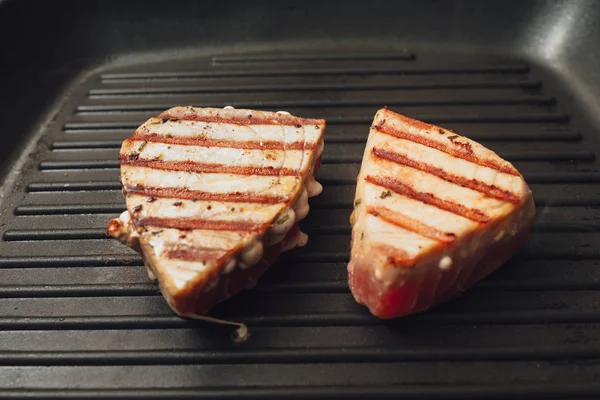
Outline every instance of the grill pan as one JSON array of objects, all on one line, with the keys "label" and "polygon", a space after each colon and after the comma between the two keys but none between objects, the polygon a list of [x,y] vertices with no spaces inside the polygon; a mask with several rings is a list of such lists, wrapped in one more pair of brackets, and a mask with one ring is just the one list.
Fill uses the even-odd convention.
[{"label": "grill pan", "polygon": [[[592,21],[600,15],[600,6],[592,2],[376,2],[238,2],[62,2],[0,1],[2,112],[2,193],[0,213],[0,397],[231,398],[381,397],[400,398],[597,398],[600,394],[600,292],[598,216],[600,171],[597,162],[600,90],[597,68],[600,52],[591,44],[600,33]],[[245,345],[233,345],[229,328],[180,319],[171,312],[135,253],[104,234],[107,221],[125,209],[118,179],[118,150],[122,141],[147,118],[175,105],[226,106],[289,111],[300,116],[327,118],[326,147],[319,179],[326,189],[311,202],[311,212],[301,225],[310,237],[307,247],[284,255],[255,287],[216,307],[212,315],[247,322],[253,335]],[[394,321],[379,321],[353,301],[346,283],[351,211],[355,181],[373,112],[385,104],[392,110],[452,129],[486,145],[516,165],[531,186],[538,210],[532,236],[513,260],[460,297],[430,312]]]}]

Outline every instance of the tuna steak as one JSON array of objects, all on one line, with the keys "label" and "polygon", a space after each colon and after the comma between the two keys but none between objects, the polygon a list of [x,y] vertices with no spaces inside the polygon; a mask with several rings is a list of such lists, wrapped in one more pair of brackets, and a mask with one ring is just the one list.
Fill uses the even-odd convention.
[{"label": "tuna steak", "polygon": [[535,212],[531,191],[521,175],[511,164],[481,145],[452,131],[411,119],[382,108],[377,113],[370,131],[357,183],[352,216],[351,260],[348,265],[349,285],[356,301],[368,307],[372,314],[385,320],[424,311],[449,300],[491,273],[516,253],[531,227]]}]

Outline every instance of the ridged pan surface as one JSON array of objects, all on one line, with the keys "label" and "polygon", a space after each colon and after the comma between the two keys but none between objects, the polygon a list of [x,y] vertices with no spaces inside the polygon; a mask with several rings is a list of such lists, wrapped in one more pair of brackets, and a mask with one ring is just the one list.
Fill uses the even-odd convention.
[{"label": "ridged pan surface", "polygon": [[[12,188],[8,189],[0,214],[0,396],[34,395],[57,399],[65,395],[153,397],[188,396],[286,398],[316,395],[361,398],[368,394],[398,398],[538,398],[599,395],[600,319],[600,241],[598,218],[600,172],[596,158],[599,140],[565,109],[548,75],[519,60],[495,57],[402,52],[373,53],[359,49],[353,53],[318,53],[239,54],[112,68],[87,76],[68,96]],[[180,319],[171,312],[134,252],[105,235],[106,223],[125,209],[119,181],[119,145],[146,119],[176,105],[227,106],[290,112],[298,116],[327,119],[325,154],[318,178],[325,191],[311,201],[311,212],[301,225],[310,238],[307,247],[285,254],[255,287],[216,307],[211,315],[247,322],[252,333],[248,342],[237,346],[230,341],[231,328]],[[532,235],[513,260],[460,297],[432,311],[394,321],[377,320],[351,298],[346,279],[354,186],[372,117],[381,106],[459,132],[491,148],[521,171],[533,192],[538,211]]]}]

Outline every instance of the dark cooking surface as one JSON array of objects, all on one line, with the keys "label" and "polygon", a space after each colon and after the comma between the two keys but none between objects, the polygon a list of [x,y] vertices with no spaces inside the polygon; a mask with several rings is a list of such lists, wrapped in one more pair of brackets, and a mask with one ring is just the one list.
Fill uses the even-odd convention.
[{"label": "dark cooking surface", "polygon": [[[252,56],[207,58],[107,70],[90,76],[75,90],[33,155],[35,161],[23,172],[2,213],[6,225],[0,248],[0,363],[0,385],[7,389],[27,387],[97,389],[138,388],[229,392],[250,385],[270,393],[274,388],[291,386],[318,391],[349,384],[367,388],[387,385],[390,392],[438,393],[437,385],[451,385],[454,391],[467,390],[464,385],[487,385],[592,382],[599,370],[585,360],[597,354],[599,294],[596,267],[600,237],[594,232],[599,174],[594,172],[596,139],[578,130],[530,66],[515,59],[394,53],[381,54],[371,59],[341,53],[314,60],[292,60],[296,53],[265,59]],[[248,107],[290,111],[298,115],[327,118],[326,147],[320,178],[326,190],[312,202],[311,212],[303,225],[311,238],[307,247],[284,256],[257,287],[216,308],[215,315],[245,320],[252,326],[251,340],[238,348],[228,342],[231,329],[180,320],[171,313],[134,253],[104,234],[106,222],[125,207],[117,178],[119,143],[147,118],[175,104]],[[371,118],[380,105],[442,125],[481,141],[515,163],[531,185],[539,210],[534,234],[516,259],[457,300],[422,316],[386,323],[373,318],[352,300],[347,288],[345,270],[354,182]],[[562,359],[582,359],[565,364]]]},{"label": "dark cooking surface", "polygon": [[[600,394],[600,291],[598,218],[600,171],[597,159],[600,141],[577,97],[559,76],[529,61],[444,48],[445,54],[414,44],[408,52],[356,44],[331,52],[306,44],[310,51],[268,54],[241,49],[178,60],[177,56],[145,54],[95,70],[84,68],[92,52],[112,42],[116,53],[127,54],[127,46],[151,51],[149,41],[100,27],[104,9],[94,2],[99,18],[77,28],[96,29],[65,63],[36,75],[33,60],[17,73],[20,58],[4,50],[6,76],[31,76],[21,82],[9,81],[1,104],[38,107],[69,72],[72,83],[55,99],[48,119],[31,128],[33,141],[0,172],[9,178],[0,212],[0,397],[25,395],[43,397],[83,396],[281,398],[320,395],[363,398],[367,393],[396,398],[529,398],[578,397],[597,398]],[[108,220],[124,209],[118,176],[118,147],[142,121],[172,105],[232,106],[289,111],[305,117],[324,117],[328,121],[324,162],[318,178],[326,190],[311,202],[311,212],[302,225],[310,237],[308,247],[286,254],[263,278],[258,286],[217,307],[213,315],[247,321],[252,334],[248,342],[238,347],[230,343],[231,328],[178,319],[168,308],[135,253],[103,234]],[[531,185],[538,208],[533,234],[516,258],[459,298],[429,313],[390,322],[377,320],[351,298],[345,280],[353,186],[373,112],[382,106],[453,129],[485,144],[515,164]],[[241,18],[239,31],[223,33],[224,40],[251,31]],[[17,133],[23,123],[5,117],[4,128]],[[19,140],[4,132],[2,155]],[[40,63],[63,56],[44,47]],[[127,31],[124,14],[116,14],[118,28]],[[67,9],[56,18],[67,21],[75,12]],[[39,97],[25,98],[33,93],[30,86],[40,87]],[[184,19],[180,29],[187,33],[191,26]],[[155,28],[147,36],[159,35]]]}]

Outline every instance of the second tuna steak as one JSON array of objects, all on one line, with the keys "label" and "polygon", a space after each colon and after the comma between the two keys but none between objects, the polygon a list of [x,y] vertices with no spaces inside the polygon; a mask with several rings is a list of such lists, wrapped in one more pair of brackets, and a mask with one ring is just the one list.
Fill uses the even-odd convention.
[{"label": "second tuna steak", "polygon": [[348,268],[350,288],[356,300],[380,318],[395,318],[423,311],[440,304],[457,295],[491,273],[515,254],[530,229],[535,212],[531,191],[521,175],[512,165],[481,145],[454,132],[405,117],[383,108],[374,117],[357,182],[352,223],[351,259]]}]

